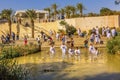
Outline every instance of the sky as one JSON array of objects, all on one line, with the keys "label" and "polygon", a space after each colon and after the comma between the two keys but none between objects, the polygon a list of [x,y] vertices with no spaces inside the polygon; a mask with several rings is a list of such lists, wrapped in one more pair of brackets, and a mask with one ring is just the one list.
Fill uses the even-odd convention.
[{"label": "sky", "polygon": [[115,5],[114,2],[116,0],[1,0],[0,3],[0,11],[4,9],[8,9],[11,8],[15,11],[18,10],[33,9],[39,9],[41,10],[45,8],[49,7],[53,4],[55,3],[59,6],[57,7],[60,8],[64,7],[68,5],[73,5],[74,7],[77,3],[81,3],[85,6],[86,10],[85,9],[84,13],[88,13],[92,12],[99,13],[99,11],[102,7],[106,7],[112,10],[120,10],[120,3],[119,5]]}]

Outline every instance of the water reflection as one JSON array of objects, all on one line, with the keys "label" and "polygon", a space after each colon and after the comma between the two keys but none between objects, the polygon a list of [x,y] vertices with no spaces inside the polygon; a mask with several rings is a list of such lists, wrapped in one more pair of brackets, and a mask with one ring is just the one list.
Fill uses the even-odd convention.
[{"label": "water reflection", "polygon": [[[92,62],[91,61],[89,55],[89,54],[86,49],[81,49],[81,60],[79,61],[72,60],[68,60],[67,57],[63,62],[62,60],[61,51],[58,47],[56,50],[56,53],[57,51],[55,58],[51,60],[49,57],[48,53],[48,49],[41,49],[44,50],[40,53],[30,55],[18,58],[17,57],[17,62],[18,60],[19,64],[23,65],[28,68],[30,69],[32,80],[57,80],[67,80],[65,79],[74,80],[96,80],[97,77],[95,76],[99,76],[98,77],[103,75],[106,74],[106,77],[101,77],[104,78],[108,77],[109,79],[111,74],[112,77],[112,74],[117,76],[116,78],[118,79],[118,78],[120,79],[118,75],[120,72],[120,55],[114,55],[106,54],[105,49],[100,49],[100,53],[101,52],[98,57],[98,59]],[[97,79],[100,80],[105,80],[103,79]],[[86,78],[87,77],[89,78]]]}]

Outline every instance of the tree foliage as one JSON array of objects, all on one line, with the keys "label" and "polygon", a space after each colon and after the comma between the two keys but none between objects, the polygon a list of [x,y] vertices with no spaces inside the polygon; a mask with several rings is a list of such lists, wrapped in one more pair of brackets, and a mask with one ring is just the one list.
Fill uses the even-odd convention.
[{"label": "tree foliage", "polygon": [[106,46],[107,46],[108,53],[114,54],[119,52],[120,50],[120,36],[119,36],[114,39],[112,39],[108,41]]},{"label": "tree foliage", "polygon": [[64,21],[62,21],[59,23],[63,26],[64,25],[65,26],[67,35],[71,34],[69,35],[71,35],[75,33],[76,32],[76,28],[72,25],[70,25]]},{"label": "tree foliage", "polygon": [[0,63],[0,80],[29,80],[30,76],[29,74],[29,70],[25,68],[21,67],[23,66],[18,65],[16,61],[14,60],[1,60]]},{"label": "tree foliage", "polygon": [[112,14],[112,10],[108,9],[110,8],[106,8],[102,7],[104,8],[100,9],[100,15],[104,16],[107,15],[111,15]]},{"label": "tree foliage", "polygon": [[54,19],[56,19],[56,17],[58,10],[57,12],[58,5],[56,4],[52,4],[51,8],[53,9]]},{"label": "tree foliage", "polygon": [[12,23],[11,18],[13,10],[11,9],[6,9],[2,10],[1,14],[2,18],[4,18],[8,20],[9,32],[10,36],[11,34],[11,27]]},{"label": "tree foliage", "polygon": [[50,17],[51,9],[49,8],[44,8],[45,11],[48,11],[49,15],[49,19]]},{"label": "tree foliage", "polygon": [[34,10],[29,10],[29,8],[26,12],[27,16],[30,18],[32,30],[32,38],[34,38],[34,19],[38,18],[37,17],[36,11]]},{"label": "tree foliage", "polygon": [[82,3],[78,3],[76,6],[79,11],[81,17],[83,14],[83,10],[85,10],[85,8]]}]

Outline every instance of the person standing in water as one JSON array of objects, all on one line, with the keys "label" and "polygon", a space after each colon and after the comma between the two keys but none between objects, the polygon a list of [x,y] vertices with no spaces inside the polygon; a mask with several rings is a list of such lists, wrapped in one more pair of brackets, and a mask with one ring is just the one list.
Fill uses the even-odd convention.
[{"label": "person standing in water", "polygon": [[64,60],[66,56],[67,49],[67,45],[66,47],[65,43],[62,43],[61,47],[60,47],[62,51],[62,59]]},{"label": "person standing in water", "polygon": [[55,50],[54,45],[51,45],[50,50],[50,57],[52,60],[55,55]]}]

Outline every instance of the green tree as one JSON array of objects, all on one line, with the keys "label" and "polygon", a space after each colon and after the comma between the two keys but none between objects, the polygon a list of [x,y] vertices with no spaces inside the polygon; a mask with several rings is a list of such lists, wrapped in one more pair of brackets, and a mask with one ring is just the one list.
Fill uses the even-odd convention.
[{"label": "green tree", "polygon": [[49,8],[44,8],[45,11],[48,11],[49,14],[48,19],[50,19],[50,17],[51,9]]},{"label": "green tree", "polygon": [[74,17],[76,13],[76,8],[73,6],[71,6],[71,9],[70,7],[72,15],[70,16]]},{"label": "green tree", "polygon": [[56,19],[57,12],[57,8],[58,8],[57,4],[52,4],[52,6],[51,6],[53,10],[54,15],[54,19]]},{"label": "green tree", "polygon": [[60,11],[62,15],[65,15],[65,9],[63,8],[61,8]]},{"label": "green tree", "polygon": [[30,18],[32,31],[32,38],[34,38],[34,19],[36,19],[36,15],[37,17],[35,10],[27,10],[26,13],[29,18]]},{"label": "green tree", "polygon": [[14,17],[17,17],[17,27],[16,25],[17,31],[17,33],[19,36],[20,30],[21,18],[20,14],[18,14]]},{"label": "green tree", "polygon": [[65,14],[65,10],[66,9],[62,8],[58,10],[59,15],[60,15],[64,16]]},{"label": "green tree", "polygon": [[119,53],[120,51],[120,43],[119,45],[120,41],[120,36],[116,36],[118,37],[115,37],[115,39],[112,39],[106,42],[108,43],[106,45],[108,53],[115,54],[115,53]]},{"label": "green tree", "polygon": [[75,6],[77,7],[77,11],[78,9],[81,17],[83,14],[83,10],[85,10],[85,8],[82,3],[79,3]]},{"label": "green tree", "polygon": [[58,23],[62,26],[65,26],[66,31],[67,35],[69,35],[70,37],[70,35],[75,33],[76,32],[76,28],[74,26],[70,25],[66,22],[65,21],[62,21]]},{"label": "green tree", "polygon": [[94,16],[99,16],[99,14],[91,12],[89,13],[88,14],[89,17]]},{"label": "green tree", "polygon": [[71,6],[69,5],[65,7],[66,18],[70,18],[71,10]]},{"label": "green tree", "polygon": [[110,8],[104,8],[104,7],[100,9],[100,15],[104,16],[107,15],[111,15],[112,14],[112,10],[108,9]]},{"label": "green tree", "polygon": [[10,36],[11,34],[12,26],[11,28],[12,24],[11,18],[13,10],[11,9],[5,9],[3,10],[2,10],[1,14],[2,18],[4,18],[8,20],[9,32]]}]

